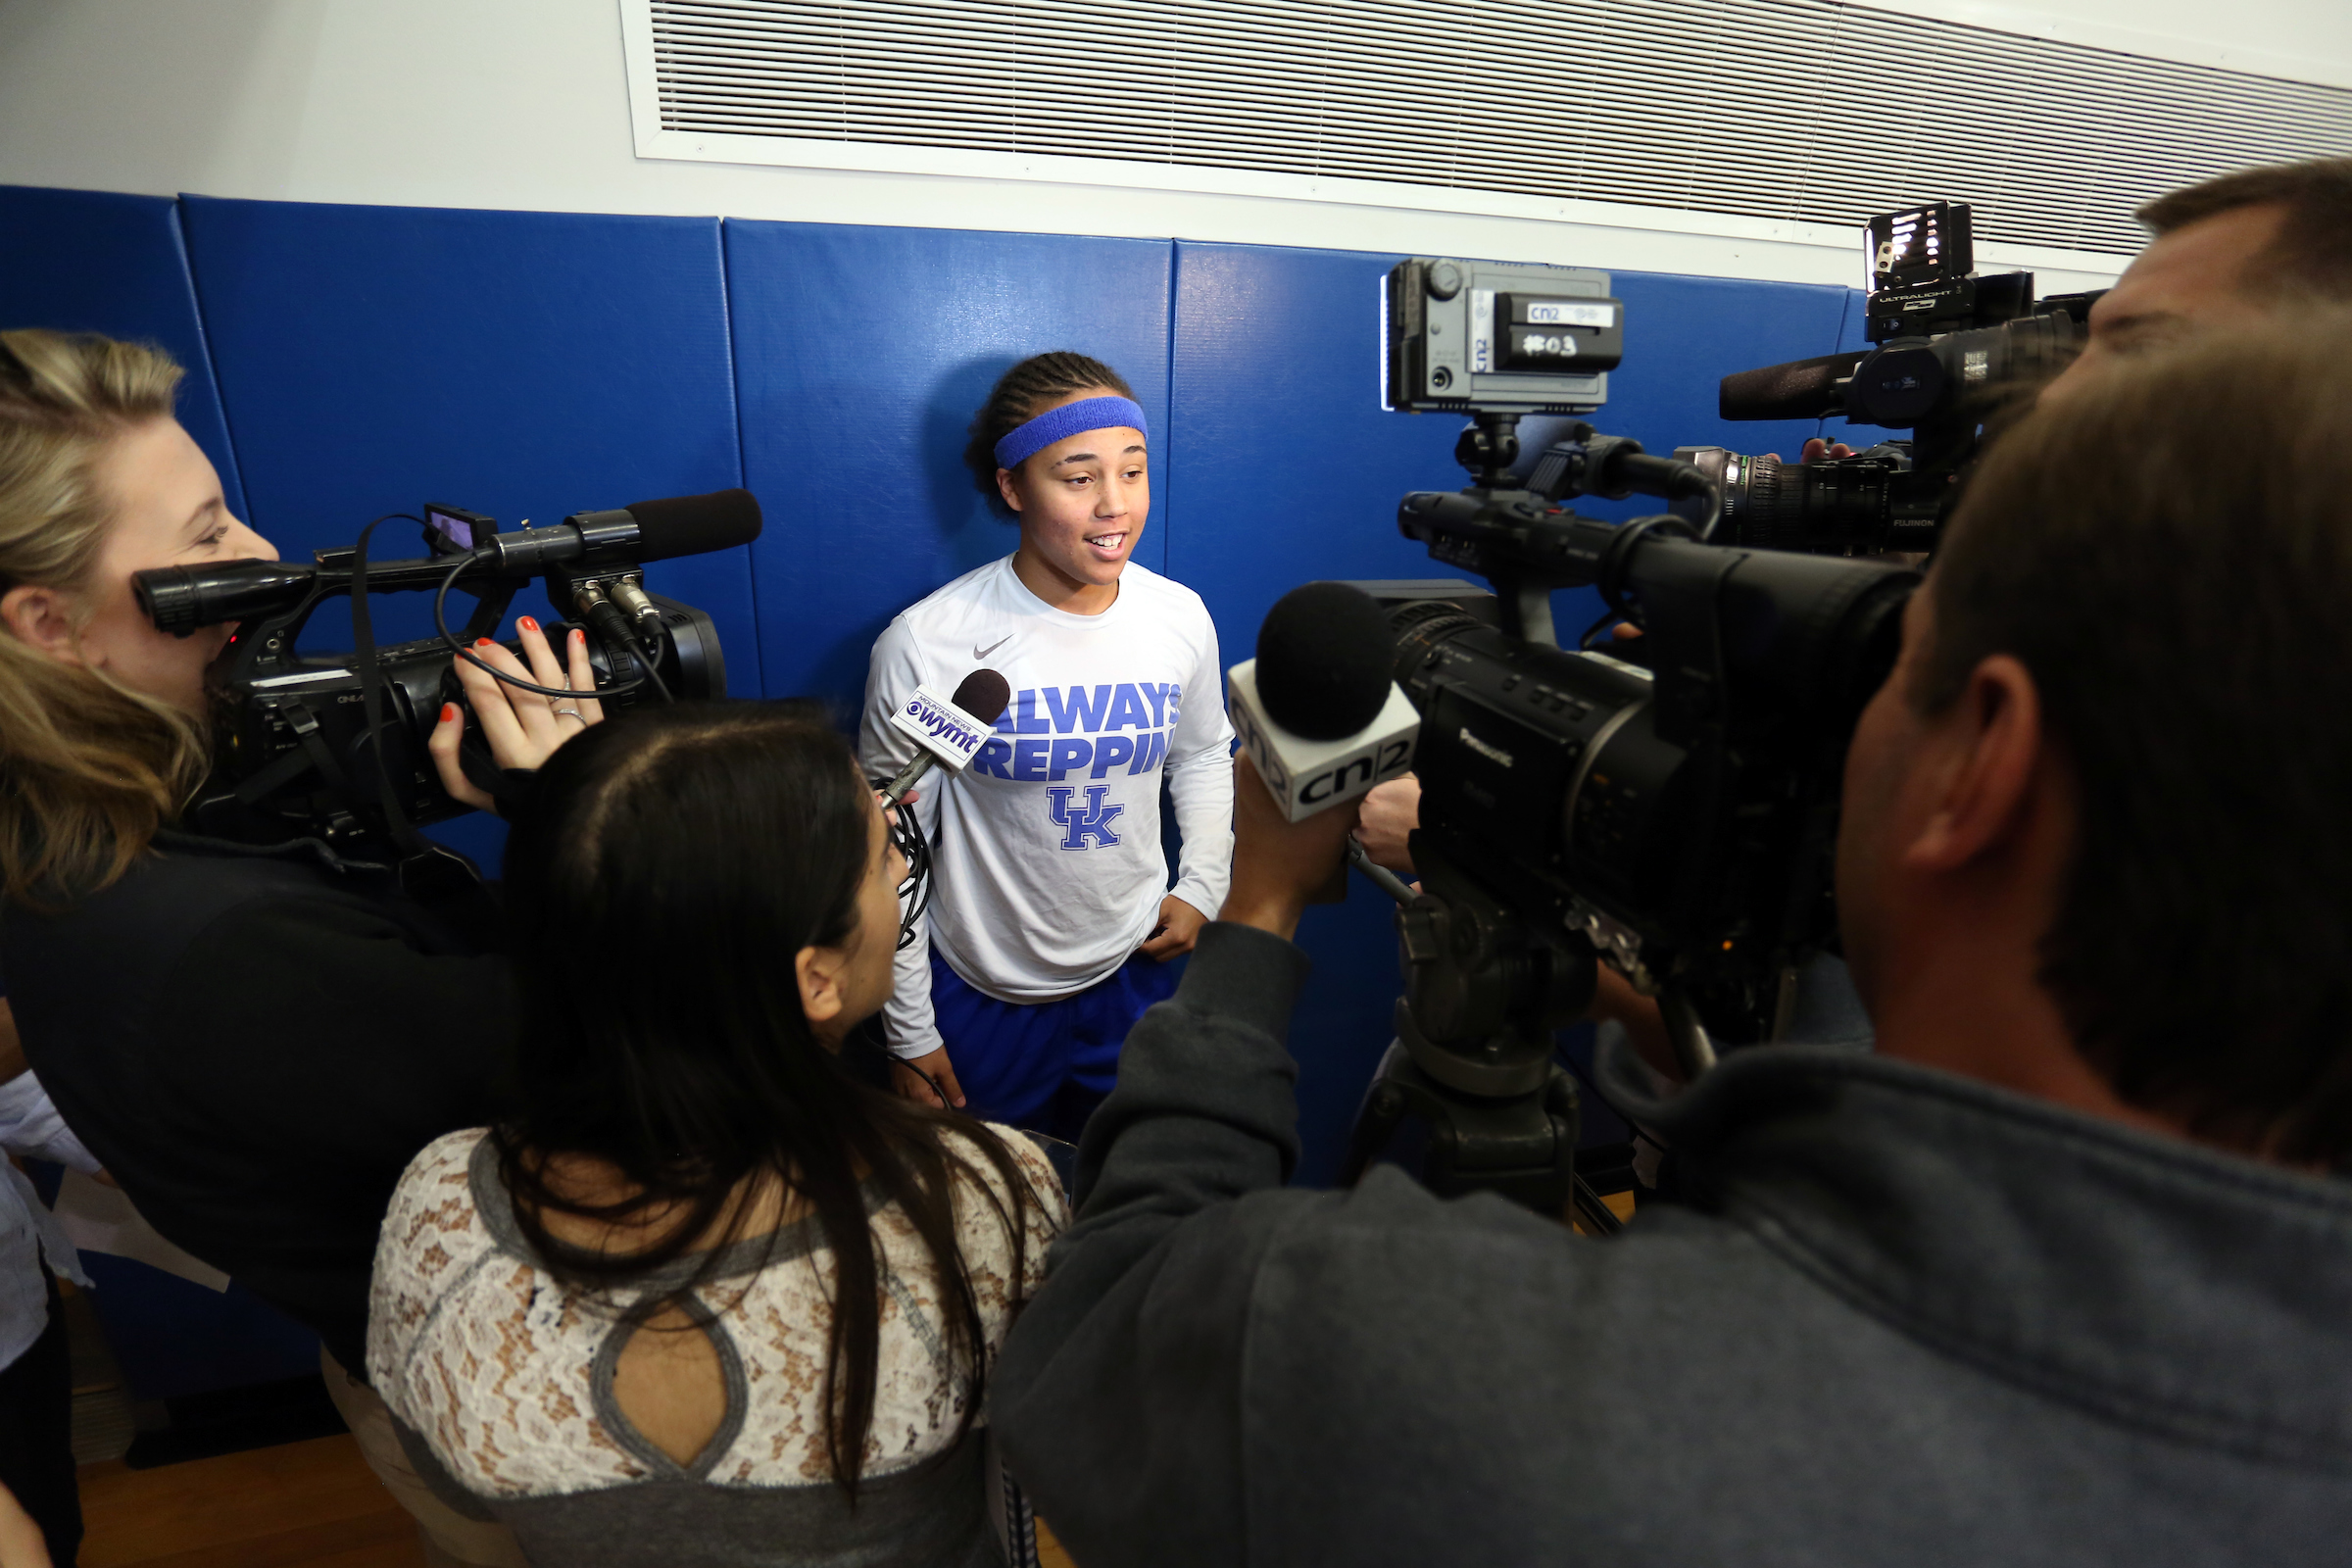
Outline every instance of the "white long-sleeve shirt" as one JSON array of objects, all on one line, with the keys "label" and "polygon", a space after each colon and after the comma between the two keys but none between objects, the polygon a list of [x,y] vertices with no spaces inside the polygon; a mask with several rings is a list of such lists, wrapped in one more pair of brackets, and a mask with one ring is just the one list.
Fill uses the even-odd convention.
[{"label": "white long-sleeve shirt", "polygon": [[[27,1176],[0,1158],[0,1369],[13,1364],[37,1341],[47,1325],[46,1283],[40,1270],[44,1253],[51,1268],[86,1287],[90,1282],[81,1270],[76,1250],[50,1210],[41,1203]],[[96,1172],[98,1164],[63,1121],[32,1072],[26,1070],[0,1086],[0,1152],[57,1161],[85,1172]]]},{"label": "white long-sleeve shirt", "polygon": [[[922,1055],[942,1045],[930,1004],[930,946],[973,987],[1002,1001],[1027,1004],[1071,996],[1114,972],[1150,934],[1166,892],[1213,917],[1226,896],[1232,847],[1232,771],[1216,630],[1195,592],[1130,562],[1112,606],[1094,616],[1050,608],[1017,579],[1008,557],[959,577],[895,617],[873,649],[860,740],[861,762],[870,774],[889,776],[914,755],[915,743],[888,719],[919,683],[948,696],[976,668],[995,668],[1010,686],[1013,702],[962,775],[934,770],[918,787],[918,816],[934,850],[931,903],[913,943],[898,954],[894,996],[885,1010],[886,1033],[899,1056]],[[1170,890],[1160,841],[1159,789],[1164,768],[1182,839],[1179,878]]]}]

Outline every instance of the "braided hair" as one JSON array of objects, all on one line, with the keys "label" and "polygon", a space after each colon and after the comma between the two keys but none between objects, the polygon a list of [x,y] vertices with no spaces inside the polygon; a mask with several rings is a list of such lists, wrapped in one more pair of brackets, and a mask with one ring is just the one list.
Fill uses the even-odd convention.
[{"label": "braided hair", "polygon": [[971,424],[964,460],[981,494],[1002,516],[1013,516],[997,485],[996,444],[1055,401],[1079,392],[1101,390],[1134,399],[1133,389],[1115,370],[1096,359],[1070,351],[1055,351],[1030,357],[1012,367],[999,379]]}]

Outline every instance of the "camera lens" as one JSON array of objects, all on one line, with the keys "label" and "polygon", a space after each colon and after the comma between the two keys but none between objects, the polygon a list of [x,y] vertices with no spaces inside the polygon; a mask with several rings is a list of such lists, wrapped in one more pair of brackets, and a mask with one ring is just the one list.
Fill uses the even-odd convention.
[{"label": "camera lens", "polygon": [[1800,465],[1786,464],[1770,456],[1726,455],[1720,464],[1724,513],[1713,542],[1751,548],[1821,552],[1882,548],[1888,521],[1889,480],[1894,466],[1881,458],[1859,457]]}]

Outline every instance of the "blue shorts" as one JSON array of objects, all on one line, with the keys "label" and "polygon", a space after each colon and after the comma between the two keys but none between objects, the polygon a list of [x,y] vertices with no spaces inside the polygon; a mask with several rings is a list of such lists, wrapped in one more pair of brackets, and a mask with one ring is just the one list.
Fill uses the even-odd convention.
[{"label": "blue shorts", "polygon": [[1024,1005],[999,1001],[966,984],[934,951],[931,958],[933,1010],[951,1062],[966,1098],[965,1109],[974,1115],[1075,1142],[1080,1128],[1115,1083],[1118,1054],[1128,1031],[1150,1005],[1172,995],[1183,965],[1136,953],[1122,967],[1082,992],[1051,1002]]}]

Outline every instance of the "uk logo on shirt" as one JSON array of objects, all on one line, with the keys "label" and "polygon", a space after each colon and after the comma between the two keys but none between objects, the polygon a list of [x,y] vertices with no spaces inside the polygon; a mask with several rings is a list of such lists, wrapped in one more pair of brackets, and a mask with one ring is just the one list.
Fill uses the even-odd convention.
[{"label": "uk logo on shirt", "polygon": [[1085,788],[1086,800],[1084,806],[1072,806],[1076,790],[1070,787],[1049,788],[1046,793],[1053,821],[1064,831],[1058,848],[1067,851],[1082,851],[1094,847],[1116,847],[1120,841],[1109,825],[1127,808],[1121,804],[1106,804],[1107,786],[1090,785]]}]

